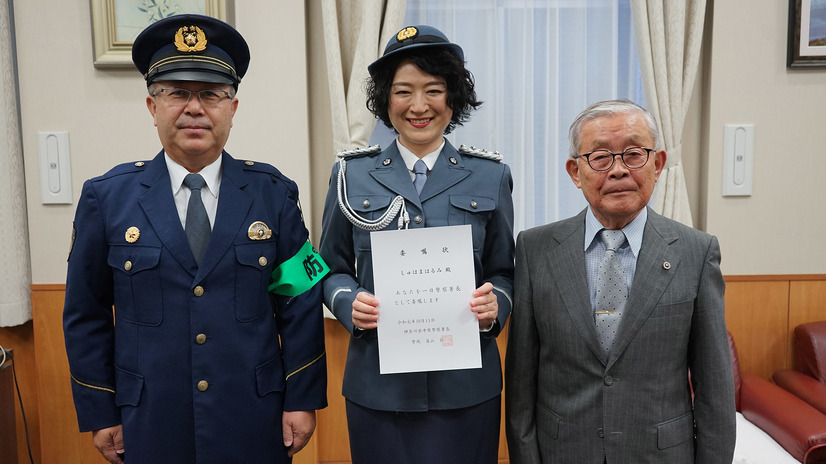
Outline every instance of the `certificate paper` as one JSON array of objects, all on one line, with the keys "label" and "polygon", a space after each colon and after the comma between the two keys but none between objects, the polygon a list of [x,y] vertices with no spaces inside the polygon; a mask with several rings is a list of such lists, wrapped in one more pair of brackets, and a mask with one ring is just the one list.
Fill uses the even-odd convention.
[{"label": "certificate paper", "polygon": [[375,295],[379,302],[378,340],[380,374],[475,368],[481,368],[481,357],[478,322],[469,305],[475,287],[471,229],[470,225],[371,232],[371,240]]}]

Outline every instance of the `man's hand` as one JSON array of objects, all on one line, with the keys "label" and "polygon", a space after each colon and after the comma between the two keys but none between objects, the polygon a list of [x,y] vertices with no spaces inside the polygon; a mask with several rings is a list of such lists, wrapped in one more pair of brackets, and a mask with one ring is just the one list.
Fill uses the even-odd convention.
[{"label": "man's hand", "polygon": [[288,448],[287,453],[289,457],[292,457],[306,445],[310,439],[315,429],[316,419],[315,411],[284,411],[282,417],[282,432],[284,445]]},{"label": "man's hand", "polygon": [[116,426],[93,431],[92,435],[94,445],[107,461],[113,464],[121,464],[125,461],[123,460],[124,452],[122,424]]}]

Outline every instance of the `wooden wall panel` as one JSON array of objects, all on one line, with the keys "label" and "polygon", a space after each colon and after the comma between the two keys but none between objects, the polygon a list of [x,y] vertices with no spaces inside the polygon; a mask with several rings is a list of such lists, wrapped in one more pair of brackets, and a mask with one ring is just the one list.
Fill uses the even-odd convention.
[{"label": "wooden wall panel", "polygon": [[328,407],[318,412],[318,424],[316,436],[318,442],[317,451],[317,458],[319,463],[329,464],[350,461],[349,437],[347,428],[344,398],[341,393],[345,363],[349,339],[349,334],[337,320],[325,319],[325,335],[328,375],[328,384],[327,389]]},{"label": "wooden wall panel", "polygon": [[[71,398],[68,367],[63,343],[62,328],[63,285],[34,285],[32,294],[34,322],[19,328],[0,328],[0,345],[14,348],[36,463],[58,462],[67,464],[104,462],[92,445],[90,434],[79,434]],[[737,343],[743,370],[768,378],[777,369],[791,367],[788,350],[790,346],[790,330],[799,323],[826,318],[826,275],[811,276],[727,276],[726,309],[727,324]],[[349,336],[336,320],[324,320],[328,370],[328,408],[318,412],[316,432],[309,445],[294,458],[295,464],[345,464],[350,462],[344,400],[340,393]],[[20,464],[28,462],[21,420],[18,413],[18,452]],[[503,413],[499,458],[500,463],[508,463]],[[504,357],[508,328],[498,339],[500,354]]]},{"label": "wooden wall panel", "polygon": [[42,438],[41,451],[43,463],[90,464],[107,463],[93,446],[91,433],[80,433],[78,427],[71,394],[69,367],[65,352],[62,325],[62,312],[65,289],[63,285],[32,286],[37,289],[32,292],[33,316],[37,362],[38,387],[40,402],[40,417]]},{"label": "wooden wall panel", "polygon": [[777,370],[785,367],[786,359],[788,316],[788,281],[733,281],[728,281],[726,288],[726,318],[728,329],[732,334],[736,343],[742,371],[753,373],[767,379]]},{"label": "wooden wall panel", "polygon": [[810,281],[795,281],[791,282],[789,304],[789,318],[787,352],[787,368],[793,368],[794,362],[793,332],[795,327],[803,323],[826,320],[826,281]]},{"label": "wooden wall panel", "polygon": [[13,361],[9,359],[3,360],[2,354],[0,354],[0,372],[0,464],[18,464],[18,457],[15,409],[16,397],[13,376]]},{"label": "wooden wall panel", "polygon": [[[21,325],[12,327],[0,327],[0,344],[6,349],[12,349],[14,353],[16,374],[28,426],[29,441],[31,446],[33,460],[38,464],[43,462],[40,458],[40,430],[39,407],[37,388],[36,355],[35,355],[33,323],[31,321]],[[15,389],[14,405],[16,421],[17,449],[17,455],[20,463],[29,463],[29,458],[24,423],[16,391]]]}]

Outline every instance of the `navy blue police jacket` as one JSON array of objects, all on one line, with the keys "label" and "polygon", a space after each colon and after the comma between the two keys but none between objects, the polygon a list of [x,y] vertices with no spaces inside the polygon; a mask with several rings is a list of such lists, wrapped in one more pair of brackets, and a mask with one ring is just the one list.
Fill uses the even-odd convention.
[{"label": "navy blue police jacket", "polygon": [[[346,160],[347,195],[349,203],[360,216],[373,221],[381,216],[397,195],[403,196],[410,219],[409,228],[448,226],[470,224],[472,229],[474,271],[477,287],[488,281],[493,284],[498,304],[498,319],[490,332],[480,332],[482,368],[393,374],[379,374],[377,330],[356,331],[352,322],[352,304],[359,291],[374,292],[370,232],[355,226],[345,217],[339,206],[336,193],[339,164],[334,164],[323,214],[323,230],[319,251],[331,271],[323,283],[324,302],[351,335],[348,348],[342,391],[347,399],[368,408],[391,411],[419,411],[457,409],[482,403],[500,394],[502,387],[501,367],[496,339],[511,312],[513,285],[514,261],[512,179],[509,167],[504,163],[460,153],[447,140],[419,196],[395,142],[379,153],[356,156]],[[385,230],[397,229],[395,219]]]},{"label": "navy blue police jacket", "polygon": [[[298,204],[298,186],[270,165],[236,160],[224,151],[219,199],[211,238],[200,266],[195,263],[176,209],[162,151],[152,161],[124,164],[84,183],[75,218],[73,246],[69,256],[64,313],[64,329],[74,401],[81,432],[123,424],[126,462],[224,463],[231,462],[289,462],[281,438],[282,411],[314,410],[326,407],[326,369],[320,284],[296,297],[274,296],[267,291],[273,269],[296,254],[309,239]],[[250,226],[260,220],[272,231],[269,238],[253,241]]]}]

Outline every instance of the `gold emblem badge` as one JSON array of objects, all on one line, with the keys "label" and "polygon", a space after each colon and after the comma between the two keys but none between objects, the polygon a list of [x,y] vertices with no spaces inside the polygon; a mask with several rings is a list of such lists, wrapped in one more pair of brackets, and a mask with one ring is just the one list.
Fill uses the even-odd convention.
[{"label": "gold emblem badge", "polygon": [[129,243],[135,243],[138,239],[140,235],[140,232],[138,228],[134,226],[128,228],[125,234],[125,240]]},{"label": "gold emblem badge", "polygon": [[398,42],[418,36],[418,29],[414,27],[410,26],[405,28],[398,32],[396,38]]},{"label": "gold emblem badge", "polygon": [[266,224],[260,221],[256,221],[249,226],[248,231],[248,235],[251,240],[264,240],[268,239],[272,236],[272,232]]},{"label": "gold emblem badge", "polygon": [[202,29],[196,26],[186,26],[179,28],[174,37],[174,43],[176,46],[178,51],[185,52],[199,52],[205,50],[207,45],[207,42],[205,34]]}]

